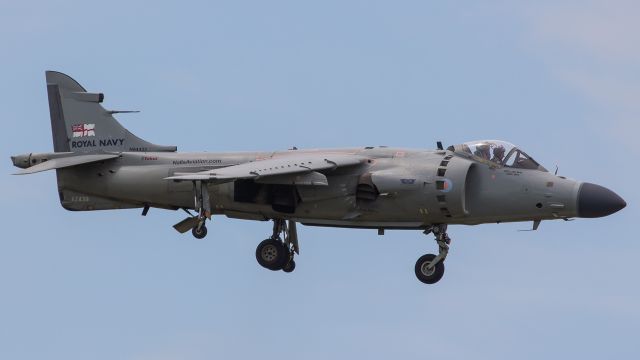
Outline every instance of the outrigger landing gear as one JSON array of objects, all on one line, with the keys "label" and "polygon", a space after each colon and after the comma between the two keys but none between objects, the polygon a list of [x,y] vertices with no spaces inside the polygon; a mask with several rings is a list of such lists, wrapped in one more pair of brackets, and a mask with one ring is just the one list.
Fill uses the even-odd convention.
[{"label": "outrigger landing gear", "polygon": [[444,265],[444,261],[448,253],[449,245],[451,240],[446,232],[447,228],[447,224],[438,224],[440,225],[435,225],[425,230],[423,234],[427,235],[433,233],[439,248],[439,253],[437,256],[433,254],[426,254],[419,258],[415,266],[415,273],[417,278],[422,282],[428,284],[433,284],[439,281],[443,277],[445,268]]},{"label": "outrigger landing gear", "polygon": [[256,258],[259,264],[264,267],[273,271],[282,270],[288,273],[293,271],[295,268],[294,254],[299,254],[299,250],[297,236],[296,223],[290,220],[286,221],[283,219],[274,219],[273,230],[272,236],[259,244],[256,249]]},{"label": "outrigger landing gear", "polygon": [[202,223],[198,226],[194,227],[192,230],[192,234],[195,238],[200,239],[202,239],[206,237],[207,233],[207,229],[204,223],[204,221],[202,221]]},{"label": "outrigger landing gear", "polygon": [[196,239],[203,239],[207,234],[207,229],[205,225],[206,220],[211,218],[210,201],[206,182],[201,181],[193,181],[193,188],[195,207],[198,211],[196,226],[193,227],[192,234]]},{"label": "outrigger landing gear", "polygon": [[173,226],[178,232],[183,233],[187,232],[191,230],[193,236],[198,239],[203,239],[207,234],[207,229],[205,225],[206,220],[211,219],[211,215],[210,201],[206,182],[202,181],[193,181],[194,208],[198,211],[197,215],[192,214],[187,208],[181,208],[190,216]]}]

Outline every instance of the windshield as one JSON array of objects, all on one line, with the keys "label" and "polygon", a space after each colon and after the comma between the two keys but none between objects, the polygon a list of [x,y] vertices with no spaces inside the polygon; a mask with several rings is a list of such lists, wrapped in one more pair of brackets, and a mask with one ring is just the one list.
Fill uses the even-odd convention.
[{"label": "windshield", "polygon": [[493,166],[514,168],[539,170],[547,172],[547,170],[536,162],[533,158],[529,156],[523,151],[510,143],[498,140],[481,140],[448,147],[449,150],[466,157],[470,157],[477,161],[483,162]]}]

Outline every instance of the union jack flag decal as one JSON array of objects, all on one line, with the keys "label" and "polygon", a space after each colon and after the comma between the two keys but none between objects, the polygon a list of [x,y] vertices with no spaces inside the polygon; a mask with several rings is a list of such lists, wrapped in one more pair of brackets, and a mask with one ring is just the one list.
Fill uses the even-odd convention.
[{"label": "union jack flag decal", "polygon": [[95,136],[95,124],[74,124],[76,125],[72,125],[72,134],[73,138],[80,137]]}]

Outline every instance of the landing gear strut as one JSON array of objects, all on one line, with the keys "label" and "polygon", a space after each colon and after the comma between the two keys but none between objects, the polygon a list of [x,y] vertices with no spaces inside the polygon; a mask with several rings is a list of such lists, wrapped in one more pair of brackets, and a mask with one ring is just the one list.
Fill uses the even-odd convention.
[{"label": "landing gear strut", "polygon": [[179,233],[185,233],[191,230],[193,236],[198,239],[203,239],[207,234],[207,230],[205,223],[207,219],[211,220],[211,205],[206,182],[197,180],[199,181],[192,181],[193,185],[194,207],[198,212],[197,215],[192,214],[187,208],[181,208],[190,216],[173,226]]},{"label": "landing gear strut", "polygon": [[273,232],[271,237],[261,242],[256,249],[256,258],[259,264],[264,267],[273,271],[282,270],[288,273],[293,271],[295,268],[294,254],[299,254],[299,250],[297,238],[296,223],[290,220],[288,222],[283,219],[274,219]]},{"label": "landing gear strut", "polygon": [[192,235],[198,239],[203,239],[207,234],[207,229],[205,225],[206,220],[211,218],[210,201],[206,182],[200,181],[193,181],[193,188],[195,207],[198,210],[197,221],[196,225],[192,228]]},{"label": "landing gear strut", "polygon": [[439,281],[444,276],[444,261],[448,253],[449,245],[451,240],[446,232],[447,228],[447,224],[439,224],[429,228],[424,231],[425,235],[433,233],[439,248],[439,252],[437,256],[433,254],[426,254],[419,258],[415,266],[415,273],[417,278],[422,282],[428,284],[433,284]]}]

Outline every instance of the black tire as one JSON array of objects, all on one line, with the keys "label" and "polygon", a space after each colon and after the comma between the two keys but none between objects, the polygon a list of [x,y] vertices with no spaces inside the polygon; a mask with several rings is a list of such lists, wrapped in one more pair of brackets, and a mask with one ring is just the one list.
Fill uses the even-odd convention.
[{"label": "black tire", "polygon": [[258,263],[263,267],[274,271],[281,270],[289,258],[289,254],[281,241],[272,239],[266,239],[259,244],[256,249],[256,258]]},{"label": "black tire", "polygon": [[199,228],[199,230],[197,226],[192,229],[192,234],[195,238],[200,239],[202,239],[206,237],[207,233],[207,229],[205,225],[203,225]]},{"label": "black tire", "polygon": [[293,259],[291,255],[290,249],[289,249],[283,244],[284,253],[283,257],[281,260],[280,266],[278,268],[280,271],[281,269],[283,270],[286,265],[290,262],[294,260]]},{"label": "black tire", "polygon": [[415,272],[417,279],[426,284],[433,284],[439,281],[443,277],[445,268],[443,261],[441,261],[435,265],[435,267],[429,271],[427,269],[428,264],[437,256],[433,254],[426,254],[419,258],[416,263],[415,268]]},{"label": "black tire", "polygon": [[294,260],[292,258],[283,268],[282,270],[286,273],[290,273],[294,271],[296,265]]}]

